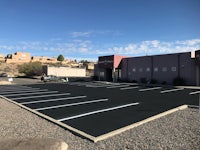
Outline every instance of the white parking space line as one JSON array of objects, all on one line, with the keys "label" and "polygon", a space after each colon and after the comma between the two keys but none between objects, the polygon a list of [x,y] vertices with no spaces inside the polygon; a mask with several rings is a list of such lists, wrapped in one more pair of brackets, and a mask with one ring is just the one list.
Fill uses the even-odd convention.
[{"label": "white parking space line", "polygon": [[138,83],[121,83],[121,85],[138,85]]},{"label": "white parking space line", "polygon": [[113,86],[105,87],[110,89],[114,88],[118,88],[129,87],[131,85],[120,85],[116,86]]},{"label": "white parking space line", "polygon": [[74,103],[61,105],[54,106],[39,108],[33,110],[35,110],[39,111],[44,110],[56,108],[59,108],[73,106],[80,105],[94,103],[108,101],[108,99],[100,99],[98,100],[87,101]]},{"label": "white parking space line", "polygon": [[19,89],[0,89],[0,92],[6,92],[19,91],[26,91],[35,90],[39,90],[41,88],[33,88],[29,89],[31,88],[25,89],[21,89],[17,88]]},{"label": "white parking space line", "polygon": [[190,95],[199,94],[200,92],[200,91],[197,91],[189,93]]},{"label": "white parking space line", "polygon": [[104,87],[108,87],[108,85],[86,85],[86,87],[95,88]]},{"label": "white parking space line", "polygon": [[147,88],[138,90],[141,92],[146,91],[148,91],[160,89],[163,87],[155,87],[151,88]]},{"label": "white parking space line", "polygon": [[20,86],[13,86],[15,87],[9,86],[11,87],[1,87],[1,89],[9,90],[20,89],[32,89],[32,87]]},{"label": "white parking space line", "polygon": [[136,87],[130,87],[120,88],[120,90],[126,90],[139,88],[139,86],[134,86]]},{"label": "white parking space line", "polygon": [[122,85],[120,83],[116,83],[103,81],[96,81],[94,82],[102,85]]},{"label": "white parking space line", "polygon": [[48,91],[44,92],[40,92],[28,93],[12,94],[2,95],[5,96],[13,96],[26,95],[36,95],[41,94],[54,93],[58,93],[58,91]]},{"label": "white parking space line", "polygon": [[84,83],[78,82],[71,82],[67,84],[72,85],[77,85],[82,84]]},{"label": "white parking space line", "polygon": [[68,100],[75,99],[79,99],[87,97],[88,96],[76,96],[74,97],[70,97],[60,98],[52,99],[42,100],[34,101],[22,102],[19,104],[28,104],[41,103],[47,102],[60,101]]},{"label": "white parking space line", "polygon": [[70,93],[63,93],[59,94],[53,94],[45,95],[33,96],[23,97],[15,98],[11,98],[12,100],[16,100],[25,99],[32,98],[45,97],[57,96],[66,95],[70,95]]},{"label": "white parking space line", "polygon": [[184,90],[184,88],[179,88],[177,89],[173,89],[161,91],[160,93],[166,93],[173,92],[177,91]]},{"label": "white parking space line", "polygon": [[118,109],[127,107],[136,105],[140,104],[137,102],[136,103],[132,103],[128,104],[115,107],[107,108],[108,109],[103,109],[95,111],[90,112],[77,115],[65,118],[58,119],[58,121],[64,121],[73,119],[82,117],[90,115],[99,113],[104,112],[110,111]]},{"label": "white parking space line", "polygon": [[36,92],[49,91],[46,89],[42,89],[38,90],[30,90],[20,91],[16,91],[2,92],[0,90],[0,95],[3,94],[11,94],[18,93],[16,94],[21,93],[32,93]]}]

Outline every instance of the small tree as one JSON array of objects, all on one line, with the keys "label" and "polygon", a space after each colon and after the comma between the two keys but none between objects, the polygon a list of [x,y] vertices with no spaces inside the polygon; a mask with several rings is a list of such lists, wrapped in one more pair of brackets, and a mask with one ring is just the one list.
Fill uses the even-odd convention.
[{"label": "small tree", "polygon": [[57,61],[61,61],[60,62],[64,61],[64,57],[61,53],[57,58]]}]

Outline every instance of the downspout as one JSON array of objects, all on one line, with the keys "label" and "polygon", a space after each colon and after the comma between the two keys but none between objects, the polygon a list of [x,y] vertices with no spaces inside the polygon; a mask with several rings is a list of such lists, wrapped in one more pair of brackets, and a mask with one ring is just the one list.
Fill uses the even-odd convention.
[{"label": "downspout", "polygon": [[128,79],[128,57],[127,59],[127,81]]},{"label": "downspout", "polygon": [[178,54],[178,78],[180,78],[180,54]]},{"label": "downspout", "polygon": [[153,56],[151,56],[151,79],[153,79]]}]

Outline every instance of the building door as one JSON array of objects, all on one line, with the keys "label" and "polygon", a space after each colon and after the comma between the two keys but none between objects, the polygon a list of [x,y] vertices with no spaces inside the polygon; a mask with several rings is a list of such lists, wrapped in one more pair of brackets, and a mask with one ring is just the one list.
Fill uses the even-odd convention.
[{"label": "building door", "polygon": [[112,69],[106,69],[106,81],[112,81]]}]

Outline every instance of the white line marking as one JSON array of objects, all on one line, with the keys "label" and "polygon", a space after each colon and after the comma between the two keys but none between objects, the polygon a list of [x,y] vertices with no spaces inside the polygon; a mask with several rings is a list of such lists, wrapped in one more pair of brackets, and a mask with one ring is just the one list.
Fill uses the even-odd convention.
[{"label": "white line marking", "polygon": [[120,85],[138,85],[138,83],[123,83]]},{"label": "white line marking", "polygon": [[165,93],[177,91],[182,90],[184,90],[184,88],[179,88],[177,89],[166,90],[159,92],[161,93]]},{"label": "white line marking", "polygon": [[103,87],[108,87],[108,85],[86,85],[86,87],[96,88]]},{"label": "white line marking", "polygon": [[153,88],[149,88],[141,89],[138,91],[142,92],[145,91],[149,91],[159,89],[163,88],[161,87],[155,87]]},{"label": "white line marking", "polygon": [[38,90],[30,90],[20,91],[16,91],[2,92],[0,90],[0,95],[3,94],[11,94],[18,93],[16,94],[21,93],[29,93],[38,92],[42,91],[40,92],[45,91],[49,91],[46,89],[40,89]]},{"label": "white line marking", "polygon": [[26,95],[35,95],[42,94],[53,93],[57,93],[59,91],[48,91],[44,92],[40,92],[30,93],[26,93],[14,94],[2,95],[6,97],[7,96],[13,96]]},{"label": "white line marking", "polygon": [[86,96],[76,96],[74,97],[67,97],[63,98],[51,99],[44,100],[34,101],[23,102],[19,104],[28,104],[41,103],[47,102],[60,101],[74,99],[78,99],[88,97]]},{"label": "white line marking", "polygon": [[74,103],[61,105],[54,106],[39,108],[33,110],[37,110],[37,111],[50,109],[57,108],[65,107],[72,106],[80,105],[94,103],[108,101],[108,99],[101,99],[97,100],[87,101]]},{"label": "white line marking", "polygon": [[0,89],[0,92],[6,92],[19,91],[26,91],[35,90],[39,90],[41,88],[31,88],[33,89],[27,88],[29,89]]},{"label": "white line marking", "polygon": [[32,87],[28,87],[20,86],[22,87],[18,86],[20,87],[14,86],[16,87],[3,87],[0,89],[12,89],[10,90],[15,89],[32,89]]},{"label": "white line marking", "polygon": [[15,98],[11,98],[12,100],[16,100],[23,99],[32,98],[45,97],[55,96],[66,95],[70,95],[70,93],[63,93],[59,94],[53,94],[45,95],[33,96],[23,97]]},{"label": "white line marking", "polygon": [[200,91],[197,91],[189,93],[190,95],[199,94],[200,92]]},{"label": "white line marking", "polygon": [[82,114],[69,117],[66,118],[58,119],[58,121],[64,121],[73,119],[78,118],[85,116],[86,116],[99,113],[104,112],[105,112],[118,109],[127,107],[135,105],[136,105],[140,104],[137,102],[136,103],[132,103],[128,104],[115,107],[107,108],[108,109],[103,109],[99,110],[86,113]]},{"label": "white line marking", "polygon": [[126,90],[140,88],[137,86],[133,87],[130,87],[120,88],[120,90]]},{"label": "white line marking", "polygon": [[113,88],[120,88],[125,87],[129,87],[131,85],[121,85],[117,86],[113,86],[105,87],[110,89]]}]

